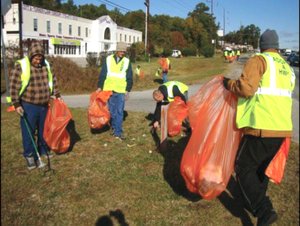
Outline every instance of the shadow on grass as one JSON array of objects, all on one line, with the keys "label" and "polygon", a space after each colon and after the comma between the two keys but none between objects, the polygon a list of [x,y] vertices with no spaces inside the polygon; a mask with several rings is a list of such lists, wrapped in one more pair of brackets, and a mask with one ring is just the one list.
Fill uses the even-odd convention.
[{"label": "shadow on grass", "polygon": [[95,225],[96,226],[112,226],[114,225],[112,219],[113,218],[115,218],[118,222],[120,226],[127,226],[129,225],[126,221],[125,217],[123,213],[120,209],[117,209],[113,211],[109,211],[109,215],[106,215],[99,217]]},{"label": "shadow on grass", "polygon": [[243,226],[251,226],[255,225],[252,222],[250,217],[248,213],[244,208],[243,203],[243,198],[241,193],[238,187],[238,185],[235,179],[231,176],[227,186],[227,190],[230,192],[231,196],[225,191],[218,196],[218,198],[220,201],[229,212],[234,216],[240,218],[241,222]]},{"label": "shadow on grass", "polygon": [[176,194],[183,196],[185,198],[190,201],[196,202],[202,199],[198,194],[191,193],[186,187],[185,182],[181,174],[180,169],[180,165],[182,157],[183,152],[186,146],[189,139],[189,137],[182,137],[182,138],[178,140],[178,142],[169,139],[165,144],[161,146],[160,151],[160,153],[164,158],[163,174],[165,179]]},{"label": "shadow on grass", "polygon": [[154,83],[163,84],[163,80],[161,79],[154,79],[153,81]]},{"label": "shadow on grass", "polygon": [[75,144],[76,143],[82,139],[80,137],[76,130],[75,126],[75,122],[74,120],[70,120],[66,128],[66,129],[68,132],[70,136],[70,146],[67,152],[68,152],[72,151]]}]

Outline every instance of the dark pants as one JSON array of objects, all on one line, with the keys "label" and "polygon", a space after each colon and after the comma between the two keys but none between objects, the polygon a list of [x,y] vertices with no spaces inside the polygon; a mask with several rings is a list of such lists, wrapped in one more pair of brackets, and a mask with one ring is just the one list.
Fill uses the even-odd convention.
[{"label": "dark pants", "polygon": [[252,212],[253,215],[257,217],[261,217],[265,212],[270,211],[273,207],[270,199],[266,196],[266,192],[268,187],[269,178],[265,175],[265,171],[268,165],[279,149],[284,139],[285,138],[267,138],[257,137],[246,135],[242,139],[238,152],[236,160],[236,164],[235,168],[237,180],[243,196],[245,203],[245,207]]},{"label": "dark pants", "polygon": [[[20,121],[22,133],[23,146],[24,150],[23,155],[25,157],[35,156],[35,159],[37,159],[36,153],[30,136],[35,140],[34,133],[35,135],[35,130],[37,130],[37,144],[38,150],[40,155],[46,155],[46,153],[49,149],[43,137],[43,133],[45,120],[48,108],[47,104],[42,106],[41,105],[37,105],[24,102],[22,102],[22,106],[24,110],[24,116],[23,118],[22,116]],[[31,133],[30,135],[24,121],[24,117],[27,117],[26,118]]]}]

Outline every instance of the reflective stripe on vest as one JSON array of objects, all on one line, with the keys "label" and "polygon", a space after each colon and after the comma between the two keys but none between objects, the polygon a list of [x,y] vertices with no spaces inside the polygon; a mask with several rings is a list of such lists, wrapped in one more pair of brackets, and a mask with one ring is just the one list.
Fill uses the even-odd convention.
[{"label": "reflective stripe on vest", "polygon": [[163,84],[163,85],[167,87],[168,99],[169,103],[170,102],[174,101],[173,90],[173,86],[176,85],[181,93],[184,94],[187,90],[188,92],[188,86],[180,82],[176,81],[169,81]]},{"label": "reflective stripe on vest", "polygon": [[251,127],[251,128],[268,130],[281,131],[292,131],[292,122],[291,118],[292,110],[292,94],[295,84],[295,75],[292,69],[278,53],[264,53],[259,55],[265,58],[267,64],[267,68],[261,79],[259,87],[254,96],[250,98],[239,98],[238,103],[236,121],[238,128]]},{"label": "reflective stripe on vest", "polygon": [[126,72],[129,66],[129,59],[125,57],[123,57],[117,64],[114,58],[114,55],[109,55],[106,60],[107,66],[107,76],[105,81],[104,84],[103,90],[106,91],[114,91],[120,93],[125,93],[126,91],[126,84],[127,86],[126,79]]},{"label": "reflective stripe on vest", "polygon": [[[28,57],[24,57],[23,59],[16,61],[21,64],[20,65],[22,70],[21,78],[22,86],[20,91],[19,92],[19,97],[23,93],[28,85],[30,78],[30,66],[31,68],[30,62]],[[50,69],[50,66],[47,60],[45,60],[46,67],[48,72],[48,83],[50,91],[52,94],[53,86],[53,77],[52,73]]]}]

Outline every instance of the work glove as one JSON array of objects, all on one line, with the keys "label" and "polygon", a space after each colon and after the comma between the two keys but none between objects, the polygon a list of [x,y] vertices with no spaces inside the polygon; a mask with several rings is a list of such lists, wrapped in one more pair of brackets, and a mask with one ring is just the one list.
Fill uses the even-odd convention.
[{"label": "work glove", "polygon": [[228,83],[230,79],[225,77],[224,76],[223,82],[223,86],[226,87],[224,88],[228,90]]}]

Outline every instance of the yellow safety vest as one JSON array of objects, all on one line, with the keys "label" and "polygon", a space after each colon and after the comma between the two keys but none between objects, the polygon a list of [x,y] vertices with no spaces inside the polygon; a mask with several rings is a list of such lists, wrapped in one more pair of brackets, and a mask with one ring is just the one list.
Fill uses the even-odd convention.
[{"label": "yellow safety vest", "polygon": [[114,58],[114,57],[113,53],[112,55],[108,56],[106,60],[107,66],[107,76],[105,81],[104,84],[103,90],[106,91],[114,91],[118,93],[125,93],[126,91],[126,84],[127,86],[126,77],[126,72],[129,66],[129,59],[125,57],[121,58],[123,59],[117,63],[116,62]]},{"label": "yellow safety vest", "polygon": [[250,127],[256,129],[280,131],[292,131],[292,121],[291,117],[292,113],[292,94],[295,84],[295,75],[293,70],[278,53],[268,53],[257,54],[266,59],[267,65],[267,69],[263,75],[258,89],[254,96],[250,98],[239,98],[238,101],[236,123],[238,128]]},{"label": "yellow safety vest", "polygon": [[188,86],[183,83],[176,81],[169,81],[163,84],[163,85],[167,87],[168,99],[169,103],[170,102],[174,101],[173,90],[173,86],[176,85],[179,89],[182,94],[184,94],[187,90],[188,92]]},{"label": "yellow safety vest", "polygon": [[[31,68],[30,62],[28,57],[27,56],[22,59],[17,61],[20,65],[22,70],[21,79],[22,84],[21,88],[19,92],[19,96],[23,95],[22,94],[25,90],[30,80],[30,66]],[[53,75],[51,71],[49,62],[46,59],[45,61],[46,66],[48,73],[48,83],[50,90],[51,94],[53,90]],[[6,96],[7,103],[11,103],[11,98],[9,95],[7,98]]]}]

